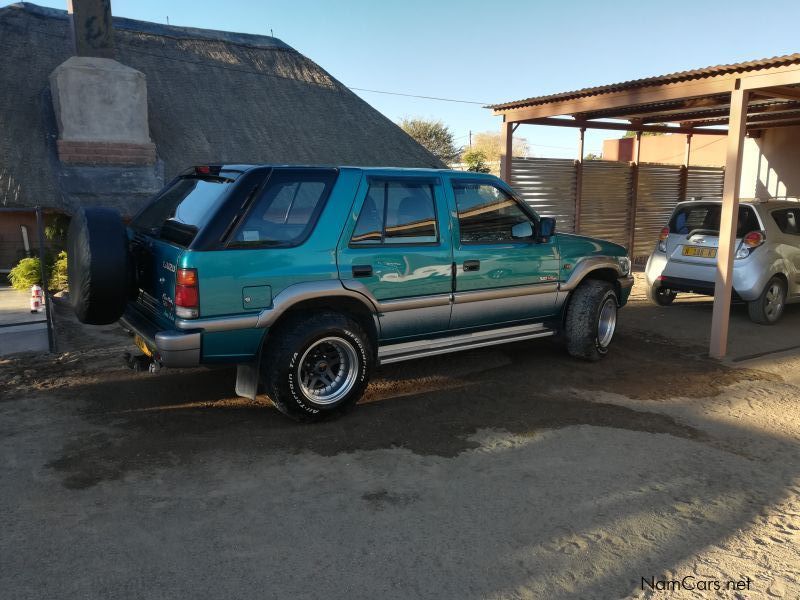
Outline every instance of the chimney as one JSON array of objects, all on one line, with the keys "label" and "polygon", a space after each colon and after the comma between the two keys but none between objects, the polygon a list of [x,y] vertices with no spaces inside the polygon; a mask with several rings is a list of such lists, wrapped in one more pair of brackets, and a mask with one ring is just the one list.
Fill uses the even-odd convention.
[{"label": "chimney", "polygon": [[71,16],[75,55],[54,69],[50,76],[51,95],[58,128],[57,148],[61,163],[84,165],[153,165],[156,161],[156,149],[149,135],[146,79],[144,74],[114,60],[114,36],[110,0],[69,0],[68,7]]},{"label": "chimney", "polygon": [[73,40],[73,50],[76,56],[96,57],[114,59],[114,34],[110,0],[68,0],[67,9],[71,19],[71,29]]}]

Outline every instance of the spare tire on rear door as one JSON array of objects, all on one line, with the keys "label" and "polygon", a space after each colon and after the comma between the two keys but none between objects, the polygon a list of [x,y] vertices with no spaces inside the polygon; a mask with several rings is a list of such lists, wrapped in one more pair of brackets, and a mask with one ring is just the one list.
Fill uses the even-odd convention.
[{"label": "spare tire on rear door", "polygon": [[68,233],[67,249],[68,259],[68,280],[71,303],[79,320],[83,323],[101,325],[113,323],[121,317],[128,299],[131,286],[131,267],[126,230],[119,213],[114,209],[94,207],[80,209],[72,218]]}]

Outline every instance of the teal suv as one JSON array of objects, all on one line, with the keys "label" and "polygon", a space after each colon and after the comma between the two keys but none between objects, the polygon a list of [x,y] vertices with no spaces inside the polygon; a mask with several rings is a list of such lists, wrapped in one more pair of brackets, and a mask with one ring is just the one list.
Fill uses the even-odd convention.
[{"label": "teal suv", "polygon": [[136,335],[136,344],[158,364],[175,368],[230,363],[238,365],[236,392],[248,398],[263,390],[284,414],[304,422],[338,415],[358,402],[376,365],[560,334],[570,355],[593,361],[607,354],[615,329],[618,308],[626,303],[633,281],[625,248],[602,240],[555,232],[555,220],[539,216],[502,181],[490,175],[439,170],[343,167],[339,168],[254,165],[221,165],[193,167],[176,178],[126,226],[115,211],[100,208],[82,209],[72,220],[69,237],[69,276],[72,303],[81,322],[101,324],[117,321]]}]

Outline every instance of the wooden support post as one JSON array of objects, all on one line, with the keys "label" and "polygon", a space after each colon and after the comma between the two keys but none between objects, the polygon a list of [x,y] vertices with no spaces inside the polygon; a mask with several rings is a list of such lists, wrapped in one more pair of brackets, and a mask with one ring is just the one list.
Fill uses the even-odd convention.
[{"label": "wooden support post", "polygon": [[630,209],[630,227],[629,236],[628,255],[633,258],[635,240],[636,222],[636,217],[638,198],[639,164],[640,160],[641,140],[642,132],[637,130],[634,146],[632,170],[633,168],[632,179],[632,189]]},{"label": "wooden support post", "polygon": [[501,125],[501,179],[510,185],[511,183],[512,159],[512,151],[513,129],[514,131],[513,123],[504,121]]},{"label": "wooden support post", "polygon": [[731,103],[727,144],[720,227],[710,345],[709,353],[712,358],[722,358],[726,355],[732,288],[733,265],[739,202],[739,192],[742,164],[743,147],[746,130],[747,107],[750,92],[737,86],[731,94]]},{"label": "wooden support post", "polygon": [[684,162],[681,170],[680,177],[679,201],[684,201],[688,200],[687,196],[688,190],[688,181],[690,158],[692,134],[690,133],[686,135]]},{"label": "wooden support post", "polygon": [[690,155],[691,149],[692,133],[688,133],[686,136],[685,152],[684,161],[684,166],[688,169],[690,162]]},{"label": "wooden support post", "polygon": [[581,128],[579,138],[578,155],[576,165],[576,181],[575,204],[574,233],[580,233],[580,226],[582,210],[582,193],[583,171],[583,163],[585,151],[585,136],[586,128]]}]

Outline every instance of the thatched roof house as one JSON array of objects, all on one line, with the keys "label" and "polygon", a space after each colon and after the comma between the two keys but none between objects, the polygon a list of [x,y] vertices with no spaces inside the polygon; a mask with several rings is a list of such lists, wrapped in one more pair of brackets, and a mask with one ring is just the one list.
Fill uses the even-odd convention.
[{"label": "thatched roof house", "polygon": [[[57,130],[48,81],[50,73],[73,54],[68,13],[21,2],[0,9],[0,207],[29,207],[38,205],[68,212],[80,203],[111,204],[130,215],[163,182],[187,166],[209,162],[248,162],[442,167],[441,163],[399,128],[312,61],[276,38],[163,25],[114,17],[115,60],[146,75],[149,129],[158,156],[156,165],[128,169],[68,166],[59,161],[56,149]],[[102,194],[91,182],[99,177],[104,181]],[[109,181],[117,192],[108,194]]]}]

